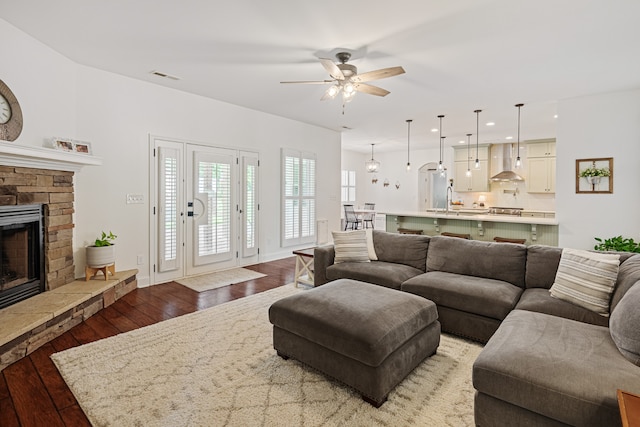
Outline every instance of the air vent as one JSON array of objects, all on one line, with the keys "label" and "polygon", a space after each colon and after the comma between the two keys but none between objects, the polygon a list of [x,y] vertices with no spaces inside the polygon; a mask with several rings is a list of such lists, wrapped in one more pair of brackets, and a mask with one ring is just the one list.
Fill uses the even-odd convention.
[{"label": "air vent", "polygon": [[170,79],[178,81],[180,78],[176,76],[170,75],[166,73],[161,72],[156,70],[152,71],[151,70],[151,74],[161,77]]}]

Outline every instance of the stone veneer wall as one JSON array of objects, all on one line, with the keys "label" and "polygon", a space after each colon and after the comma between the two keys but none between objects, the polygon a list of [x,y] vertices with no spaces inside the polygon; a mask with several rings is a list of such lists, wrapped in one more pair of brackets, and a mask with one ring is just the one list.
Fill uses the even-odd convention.
[{"label": "stone veneer wall", "polygon": [[44,249],[46,290],[51,290],[75,280],[75,270],[73,256],[73,205],[74,199],[73,172],[36,169],[6,166],[0,166],[0,205],[19,205],[44,204]]}]

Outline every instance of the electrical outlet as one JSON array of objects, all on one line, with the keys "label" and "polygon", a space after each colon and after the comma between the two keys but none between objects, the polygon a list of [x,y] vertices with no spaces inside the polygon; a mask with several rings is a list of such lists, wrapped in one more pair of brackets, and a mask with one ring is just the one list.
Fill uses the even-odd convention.
[{"label": "electrical outlet", "polygon": [[143,260],[143,255],[138,255],[137,258],[137,265],[142,265],[144,261]]},{"label": "electrical outlet", "polygon": [[126,197],[126,203],[129,204],[143,204],[144,202],[144,196],[141,194],[127,194]]}]

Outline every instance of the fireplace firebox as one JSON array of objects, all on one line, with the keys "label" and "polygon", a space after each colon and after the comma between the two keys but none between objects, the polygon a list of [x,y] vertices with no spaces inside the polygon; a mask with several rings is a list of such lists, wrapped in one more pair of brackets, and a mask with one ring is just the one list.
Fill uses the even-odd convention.
[{"label": "fireplace firebox", "polygon": [[44,268],[43,213],[43,205],[19,205],[17,206],[0,206],[0,309],[18,302],[45,291]]}]

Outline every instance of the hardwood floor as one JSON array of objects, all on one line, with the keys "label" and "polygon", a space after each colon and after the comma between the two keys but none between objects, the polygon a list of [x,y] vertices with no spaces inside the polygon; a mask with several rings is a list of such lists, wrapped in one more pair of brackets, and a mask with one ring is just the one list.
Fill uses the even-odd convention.
[{"label": "hardwood floor", "polygon": [[284,259],[245,267],[268,275],[261,278],[209,291],[198,293],[175,282],[136,289],[111,305],[34,352],[0,372],[0,427],[20,426],[25,427],[90,426],[89,422],[72,394],[49,357],[53,353],[196,311],[205,309],[226,302],[272,289],[294,281],[295,257]]}]

